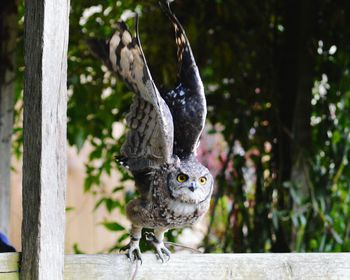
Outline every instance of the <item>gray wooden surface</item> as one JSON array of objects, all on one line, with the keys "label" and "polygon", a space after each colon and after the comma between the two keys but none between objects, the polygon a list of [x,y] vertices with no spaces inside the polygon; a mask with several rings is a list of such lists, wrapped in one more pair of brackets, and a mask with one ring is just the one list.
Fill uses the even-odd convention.
[{"label": "gray wooden surface", "polygon": [[69,14],[69,0],[25,0],[25,70],[24,107],[24,143],[23,166],[23,192],[22,255],[21,279],[41,280],[49,280],[63,279],[64,253],[65,196],[66,176],[66,121],[67,91],[66,87],[67,77],[67,57]]},{"label": "gray wooden surface", "polygon": [[[137,274],[135,279],[169,280],[180,279],[203,280],[246,279],[257,280],[262,279],[266,280],[301,279],[350,279],[350,254],[204,254],[188,255],[174,254],[169,262],[165,264],[160,264],[153,255],[145,254],[142,266],[139,266]],[[92,279],[131,279],[137,265],[131,265],[125,256],[119,255],[82,256],[67,256],[65,267],[65,280]]]},{"label": "gray wooden surface", "polygon": [[0,230],[8,236],[10,216],[10,190],[11,144],[11,138],[13,127],[13,122],[15,91],[15,83],[16,67],[15,62],[16,56],[15,47],[16,49],[17,26],[17,18],[15,1],[5,0],[2,4],[3,12],[0,18],[0,45]]},{"label": "gray wooden surface", "polygon": [[[159,263],[153,254],[143,254],[143,264],[138,266],[135,279],[170,280],[180,279],[221,280],[235,279],[250,280],[307,280],[311,279],[318,280],[328,279],[337,280],[350,280],[350,253],[304,253],[294,254],[185,254],[173,254],[170,261],[165,264]],[[65,280],[101,280],[132,279],[136,269],[136,265],[129,262],[125,255],[67,255],[65,259]],[[18,254],[0,254],[0,280],[18,279]]]},{"label": "gray wooden surface", "polygon": [[0,253],[0,280],[18,280],[19,278],[19,254],[17,253]]}]

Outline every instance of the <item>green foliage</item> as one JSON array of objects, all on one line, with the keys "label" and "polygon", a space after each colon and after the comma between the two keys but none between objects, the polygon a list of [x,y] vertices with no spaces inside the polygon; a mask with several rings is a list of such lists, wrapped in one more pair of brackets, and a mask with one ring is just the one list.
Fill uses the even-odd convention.
[{"label": "green foliage", "polygon": [[[326,0],[318,1],[311,10],[303,1],[243,1],[176,0],[172,7],[185,27],[205,85],[208,104],[208,122],[211,128],[207,136],[222,134],[224,145],[200,148],[207,151],[202,159],[211,165],[216,161],[216,187],[209,215],[209,226],[202,246],[208,252],[344,251],[350,249],[350,168],[348,164],[350,139],[350,88],[349,59],[350,33],[345,20],[349,15],[349,6]],[[131,101],[132,93],[91,55],[85,41],[90,37],[108,38],[112,34],[115,23],[128,10],[136,10],[141,14],[140,30],[143,47],[154,79],[160,88],[175,85],[177,68],[172,26],[157,6],[157,1],[72,1],[71,5],[68,74],[69,101],[68,106],[68,142],[79,150],[87,142],[93,147],[86,165],[85,191],[97,197],[96,207],[105,207],[109,213],[117,211],[125,215],[125,205],[137,194],[124,191],[125,183],[133,178],[115,163],[114,156],[118,154],[124,139],[123,135],[116,139],[113,135],[113,125],[124,120]],[[116,169],[121,173],[121,181],[111,194],[105,194],[99,186],[102,175],[110,175]],[[120,234],[111,250],[120,249],[127,239],[127,229],[115,221],[103,221],[101,225]],[[298,98],[306,94],[311,105],[304,112],[295,105]],[[310,135],[304,146],[296,140],[303,132]],[[176,241],[179,232],[173,230],[167,234],[170,241]],[[296,119],[305,124],[304,131],[295,130]],[[299,163],[305,169],[294,176],[292,172]],[[21,129],[16,128],[16,144],[21,142]],[[123,192],[124,198],[118,201],[114,198],[115,192]],[[302,163],[295,159],[294,153],[302,152]],[[303,81],[311,85],[300,91]],[[20,154],[20,144],[14,146],[16,154]],[[297,36],[307,34],[305,42]],[[295,178],[306,177],[306,182]],[[20,67],[20,80],[24,68]]]},{"label": "green foliage", "polygon": [[75,254],[86,254],[78,247],[80,246],[76,243],[74,243],[73,246],[73,250]]},{"label": "green foliage", "polygon": [[114,222],[104,222],[102,223],[108,230],[113,231],[122,231],[126,229],[118,223]]}]

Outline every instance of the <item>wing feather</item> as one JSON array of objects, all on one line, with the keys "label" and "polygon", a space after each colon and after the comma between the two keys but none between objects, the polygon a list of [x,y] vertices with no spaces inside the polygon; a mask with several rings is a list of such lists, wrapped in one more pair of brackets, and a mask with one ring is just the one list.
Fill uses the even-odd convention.
[{"label": "wing feather", "polygon": [[130,129],[127,134],[126,139],[122,147],[122,155],[128,159],[128,165],[131,171],[136,171],[159,165],[170,161],[173,150],[173,135],[174,133],[172,116],[167,105],[160,95],[158,90],[153,81],[144,56],[137,31],[136,37],[132,36],[124,22],[119,22],[117,30],[109,41],[109,54],[110,64],[112,68],[127,84],[135,94],[129,113],[126,118],[127,124]]},{"label": "wing feather", "polygon": [[179,21],[175,15],[171,10],[169,0],[163,0],[159,2],[160,6],[164,13],[168,16],[172,23],[174,27],[175,33],[175,40],[177,47],[177,57],[179,65],[178,77],[181,84],[190,90],[195,91],[203,91],[203,84],[192,51],[190,44],[184,29]]},{"label": "wing feather", "polygon": [[206,107],[206,102],[203,84],[187,37],[184,29],[175,15],[170,8],[169,0],[161,0],[159,3],[163,11],[170,18],[175,30],[175,40],[177,47],[177,56],[179,67],[178,76],[179,84],[172,90],[162,94],[172,113],[174,121],[174,153],[181,158],[185,158],[190,156],[195,153],[199,143],[199,139],[204,127],[207,112]]}]

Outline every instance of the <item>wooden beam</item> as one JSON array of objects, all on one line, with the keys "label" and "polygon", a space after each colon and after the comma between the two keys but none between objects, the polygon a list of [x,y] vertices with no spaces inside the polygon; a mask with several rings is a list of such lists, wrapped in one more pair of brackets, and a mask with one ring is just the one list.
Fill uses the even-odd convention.
[{"label": "wooden beam", "polygon": [[[297,253],[275,254],[264,253],[266,254],[173,254],[169,263],[162,264],[157,261],[154,254],[143,254],[143,264],[138,266],[136,279],[173,280],[177,279],[210,280],[240,279],[245,280],[282,280],[286,279],[304,280],[315,279],[319,280],[334,279],[350,279],[350,253]],[[65,257],[65,280],[90,280],[101,279],[105,280],[126,279],[131,279],[137,266],[130,263],[126,256],[120,255],[70,255]],[[1,278],[6,271],[8,277],[18,277],[18,253],[0,254],[0,279],[19,279],[17,278]]]},{"label": "wooden beam", "polygon": [[38,279],[49,280],[63,279],[64,255],[65,194],[66,180],[66,121],[67,91],[66,87],[67,77],[67,56],[69,13],[69,0],[25,0],[25,77],[24,100],[24,143],[23,166],[23,193],[22,254],[21,279]]},{"label": "wooden beam", "polygon": [[1,253],[0,256],[0,279],[3,280],[18,280],[19,278],[19,254],[17,253]]},{"label": "wooden beam", "polygon": [[[143,264],[138,269],[136,279],[158,279],[165,280],[186,279],[197,280],[240,279],[263,280],[306,279],[350,279],[350,254],[197,254],[193,255],[173,254],[170,261],[164,264],[159,263],[153,254],[144,254],[143,259]],[[97,255],[93,256],[83,255],[78,255],[74,256],[67,256],[65,264],[65,280],[82,279],[86,280],[101,279],[130,279],[135,271],[137,265],[131,265],[128,259],[123,255]]]}]

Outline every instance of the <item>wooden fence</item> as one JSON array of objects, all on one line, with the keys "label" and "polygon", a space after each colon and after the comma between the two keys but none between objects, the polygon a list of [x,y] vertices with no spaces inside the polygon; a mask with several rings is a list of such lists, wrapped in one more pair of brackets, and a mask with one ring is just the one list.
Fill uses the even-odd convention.
[{"label": "wooden fence", "polygon": [[[64,280],[99,280],[134,279],[171,280],[175,279],[208,280],[240,279],[263,280],[308,280],[312,279],[319,280],[327,279],[340,280],[350,279],[350,253],[305,253],[293,254],[193,254],[189,255],[179,254],[174,254],[169,262],[164,264],[159,263],[153,254],[144,254],[144,260],[142,265],[131,264],[125,255],[70,255],[65,257]],[[19,279],[19,254],[14,253],[0,254],[0,280],[10,280]]]},{"label": "wooden fence", "polygon": [[64,233],[66,170],[66,117],[67,95],[66,83],[67,79],[67,56],[69,13],[69,0],[25,0],[25,61],[24,120],[23,192],[22,253],[10,253],[0,254],[0,279],[49,280],[76,279],[183,279],[299,279],[350,279],[350,253],[328,254],[197,254],[191,255],[175,254],[167,264],[160,264],[153,255],[144,255],[143,265],[130,264],[125,255],[80,255],[64,256]]}]

